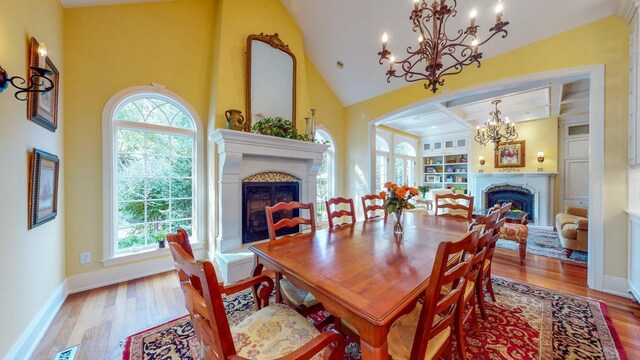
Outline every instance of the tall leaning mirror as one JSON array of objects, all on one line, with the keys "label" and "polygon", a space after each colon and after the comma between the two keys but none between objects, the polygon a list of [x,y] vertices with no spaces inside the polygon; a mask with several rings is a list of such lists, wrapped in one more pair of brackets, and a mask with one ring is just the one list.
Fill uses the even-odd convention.
[{"label": "tall leaning mirror", "polygon": [[267,35],[262,33],[249,35],[247,39],[247,84],[246,88],[247,102],[247,113],[249,121],[245,121],[245,131],[250,131],[252,124],[266,117],[281,117],[295,122],[296,104],[296,58],[287,45],[282,42],[277,34]]}]

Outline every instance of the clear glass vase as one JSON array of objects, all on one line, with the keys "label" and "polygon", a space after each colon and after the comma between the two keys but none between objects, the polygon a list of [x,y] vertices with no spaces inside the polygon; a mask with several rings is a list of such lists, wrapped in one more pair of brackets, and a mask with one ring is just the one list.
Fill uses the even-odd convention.
[{"label": "clear glass vase", "polygon": [[404,231],[403,224],[403,211],[398,211],[394,212],[395,217],[394,226],[394,233],[400,235],[402,235]]}]

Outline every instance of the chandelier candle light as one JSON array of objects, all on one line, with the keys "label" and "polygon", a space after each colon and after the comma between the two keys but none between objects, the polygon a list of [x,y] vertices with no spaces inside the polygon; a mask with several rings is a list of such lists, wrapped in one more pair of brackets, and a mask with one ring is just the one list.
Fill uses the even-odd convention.
[{"label": "chandelier candle light", "polygon": [[[407,47],[408,56],[403,60],[397,61],[387,48],[388,36],[386,32],[382,35],[382,51],[377,54],[380,56],[379,63],[383,65],[383,60],[389,60],[389,68],[386,73],[388,83],[392,77],[403,78],[409,82],[426,80],[424,87],[436,93],[439,87],[444,85],[444,76],[459,74],[464,67],[476,63],[479,68],[482,54],[478,49],[498,34],[502,34],[503,39],[509,34],[504,28],[510,23],[502,20],[503,3],[499,0],[495,8],[496,16],[496,23],[489,30],[491,34],[483,41],[479,41],[477,35],[479,27],[476,23],[477,11],[474,7],[470,13],[469,27],[457,30],[454,36],[450,38],[447,32],[446,26],[449,19],[456,16],[457,0],[433,0],[432,4],[428,5],[426,0],[414,0],[414,9],[411,13],[410,19],[413,24],[413,31],[419,33],[417,50]],[[399,65],[400,70],[394,69],[394,65]]]},{"label": "chandelier candle light", "polygon": [[[496,152],[501,141],[509,142],[518,138],[518,134],[513,124],[509,122],[508,117],[506,117],[504,122],[500,117],[501,113],[497,106],[502,100],[495,100],[491,103],[495,105],[495,109],[489,113],[490,117],[483,125],[483,127],[478,126],[476,134],[474,138],[476,141],[482,145],[486,145],[490,141],[494,143],[494,149]],[[504,126],[504,131],[502,134],[501,132]]]}]

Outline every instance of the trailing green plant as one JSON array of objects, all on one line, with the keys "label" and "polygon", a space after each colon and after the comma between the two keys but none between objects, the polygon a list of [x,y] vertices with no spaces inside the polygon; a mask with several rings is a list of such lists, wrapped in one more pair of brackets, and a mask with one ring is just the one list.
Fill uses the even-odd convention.
[{"label": "trailing green plant", "polygon": [[297,140],[310,142],[314,141],[309,134],[299,134],[292,121],[279,117],[268,117],[256,122],[252,127],[252,132],[261,134]]}]

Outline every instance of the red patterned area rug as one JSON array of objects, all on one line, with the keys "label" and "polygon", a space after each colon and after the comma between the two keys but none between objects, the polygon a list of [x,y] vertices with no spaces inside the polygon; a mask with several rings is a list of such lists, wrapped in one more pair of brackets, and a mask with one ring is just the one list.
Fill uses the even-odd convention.
[{"label": "red patterned area rug", "polygon": [[[494,304],[487,296],[487,310],[488,320],[481,322],[480,335],[467,328],[467,354],[469,359],[537,359],[541,360],[562,359],[627,359],[603,302],[581,297],[577,297],[494,276],[493,281],[497,300]],[[200,359],[199,348],[189,318],[186,316],[130,336],[124,340],[123,360],[162,359]],[[252,312],[253,299],[249,291],[224,299],[232,327]],[[358,344],[348,340],[345,359],[360,359],[360,350]],[[310,315],[309,320],[317,325],[327,316],[326,312]]]}]

